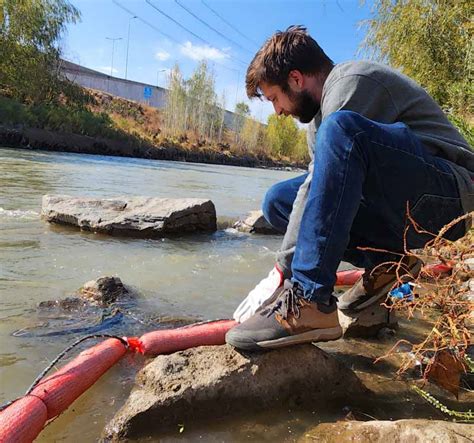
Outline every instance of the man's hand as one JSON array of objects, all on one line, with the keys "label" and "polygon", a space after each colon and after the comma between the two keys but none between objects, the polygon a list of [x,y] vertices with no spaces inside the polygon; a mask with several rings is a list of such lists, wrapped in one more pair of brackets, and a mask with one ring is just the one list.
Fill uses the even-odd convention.
[{"label": "man's hand", "polygon": [[260,281],[254,289],[250,291],[248,295],[240,304],[234,313],[233,318],[240,323],[241,323],[251,317],[262,304],[271,297],[278,288],[283,285],[284,280],[282,271],[276,265],[270,272],[267,277]]}]

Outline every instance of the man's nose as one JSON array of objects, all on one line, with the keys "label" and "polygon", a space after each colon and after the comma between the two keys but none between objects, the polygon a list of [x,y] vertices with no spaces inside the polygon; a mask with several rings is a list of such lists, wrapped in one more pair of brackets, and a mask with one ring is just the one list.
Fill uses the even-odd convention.
[{"label": "man's nose", "polygon": [[282,108],[279,106],[275,104],[273,104],[274,109],[276,114],[279,115],[281,115],[282,111]]}]

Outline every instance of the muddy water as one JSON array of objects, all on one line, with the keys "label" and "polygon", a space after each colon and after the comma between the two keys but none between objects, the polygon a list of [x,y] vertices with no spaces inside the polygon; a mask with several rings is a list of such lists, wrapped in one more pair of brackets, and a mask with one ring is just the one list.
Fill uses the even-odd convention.
[{"label": "muddy water", "polygon": [[[239,234],[228,229],[209,235],[197,235],[173,239],[151,240],[112,238],[47,224],[40,220],[41,196],[48,193],[104,197],[141,195],[163,197],[200,197],[213,199],[219,216],[233,218],[259,207],[265,190],[275,182],[293,177],[297,173],[232,167],[4,149],[0,153],[0,402],[15,398],[24,392],[36,376],[63,348],[83,334],[69,334],[70,329],[97,325],[101,318],[78,318],[67,313],[57,314],[37,311],[39,301],[66,297],[87,281],[104,274],[117,275],[139,295],[133,314],[104,332],[125,335],[138,335],[166,324],[167,319],[181,318],[185,321],[196,319],[229,318],[239,301],[270,269],[281,238],[274,236],[251,236]],[[338,341],[320,346],[347,362],[381,398],[380,404],[364,404],[352,412],[358,419],[389,419],[419,417],[439,417],[435,411],[410,396],[406,383],[391,381],[398,363],[393,360],[374,366],[373,360],[385,352],[397,338],[419,336],[423,328],[404,325],[398,336],[381,342],[360,340]],[[162,441],[259,441],[297,441],[307,430],[318,423],[341,419],[349,412],[342,405],[320,404],[316,398],[313,410],[276,410],[231,420],[214,420],[211,416],[206,424],[197,426],[185,423],[173,433],[163,437]],[[125,400],[133,383],[134,374],[143,364],[142,358],[126,356],[63,414],[45,429],[38,442],[96,442],[103,427]],[[51,337],[50,332],[62,333]]]}]

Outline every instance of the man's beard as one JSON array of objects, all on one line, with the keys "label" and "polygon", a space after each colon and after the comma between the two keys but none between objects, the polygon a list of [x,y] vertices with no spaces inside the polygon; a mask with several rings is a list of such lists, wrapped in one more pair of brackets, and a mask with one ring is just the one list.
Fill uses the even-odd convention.
[{"label": "man's beard", "polygon": [[294,92],[289,89],[288,95],[293,104],[293,108],[290,113],[295,117],[302,123],[309,123],[320,110],[320,104],[314,100],[308,91],[304,90],[300,92]]}]

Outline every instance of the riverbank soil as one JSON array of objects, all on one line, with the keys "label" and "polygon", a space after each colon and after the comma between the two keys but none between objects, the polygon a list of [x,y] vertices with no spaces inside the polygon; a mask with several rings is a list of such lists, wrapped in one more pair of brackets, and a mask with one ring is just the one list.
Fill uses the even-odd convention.
[{"label": "riverbank soil", "polygon": [[237,144],[232,131],[225,130],[220,142],[210,141],[190,132],[177,137],[163,135],[161,126],[162,116],[158,109],[144,105],[99,91],[84,89],[89,96],[89,101],[84,109],[70,109],[65,105],[58,104],[49,106],[30,108],[9,98],[0,96],[0,106],[5,110],[0,112],[0,145],[16,148],[40,149],[53,151],[167,160],[251,167],[294,168],[306,168],[306,163],[283,157],[278,158],[263,151],[257,153],[247,151]]}]

